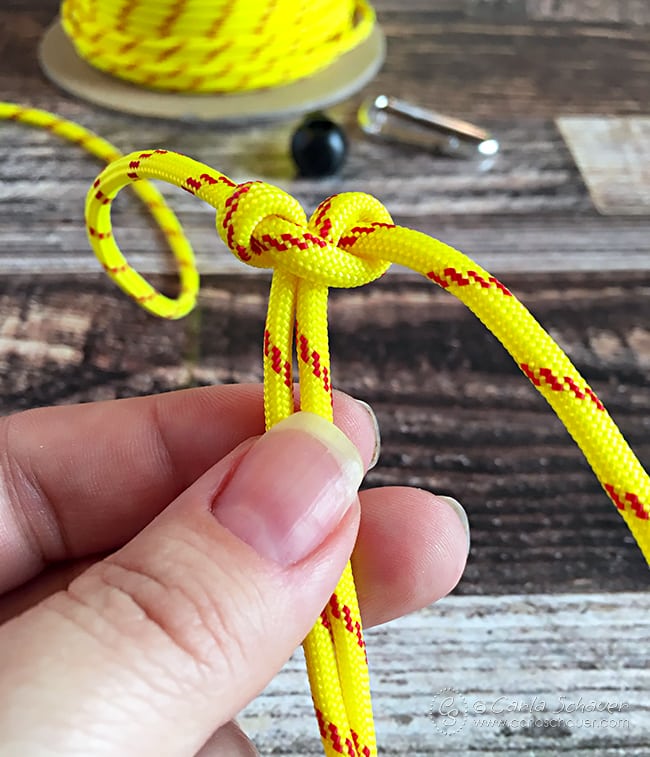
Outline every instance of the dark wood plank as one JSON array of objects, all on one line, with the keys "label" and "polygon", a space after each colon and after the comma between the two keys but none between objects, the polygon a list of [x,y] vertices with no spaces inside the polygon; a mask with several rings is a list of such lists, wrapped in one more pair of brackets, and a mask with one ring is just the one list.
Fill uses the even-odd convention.
[{"label": "dark wood plank", "polygon": [[[508,271],[647,269],[650,265],[650,219],[646,216],[604,219],[596,214],[578,171],[554,124],[534,120],[518,126],[502,126],[506,136],[501,156],[485,171],[472,162],[442,159],[353,136],[350,160],[341,176],[322,182],[294,179],[286,151],[292,125],[249,126],[233,134],[226,129],[188,128],[181,132],[167,124],[148,124],[146,146],[130,118],[115,114],[87,112],[80,120],[100,133],[110,135],[123,151],[158,145],[188,152],[238,180],[259,176],[292,192],[310,213],[327,194],[343,191],[364,191],[379,197],[398,222],[432,235],[457,246],[496,274]],[[100,167],[95,160],[51,135],[17,124],[0,123],[0,230],[4,242],[0,254],[0,272],[45,273],[55,268],[88,272],[97,270],[83,227],[83,200]],[[225,248],[215,232],[213,210],[171,186],[164,192],[183,222],[197,250],[200,268],[204,273],[236,272],[244,269]],[[117,199],[114,217],[120,240],[139,271],[169,271],[171,262],[159,235],[150,232],[151,221],[126,192]],[[70,102],[65,101],[58,110],[64,115],[79,118]]]},{"label": "dark wood plank", "polygon": [[[368,475],[367,486],[410,484],[455,496],[467,506],[473,526],[473,551],[459,592],[494,594],[531,591],[639,590],[647,585],[647,568],[624,525],[560,423],[496,341],[459,302],[422,280],[396,275],[358,290],[332,292],[330,313],[334,385],[372,403],[382,424],[384,444],[379,466]],[[261,380],[261,336],[269,279],[261,277],[206,277],[198,310],[183,322],[171,323],[149,317],[100,277],[36,277],[0,278],[0,408],[4,413],[38,405],[127,396],[197,385]],[[549,276],[512,276],[508,282],[567,351],[597,391],[646,466],[650,461],[650,278],[649,274],[592,275],[566,274],[560,279]]]}]

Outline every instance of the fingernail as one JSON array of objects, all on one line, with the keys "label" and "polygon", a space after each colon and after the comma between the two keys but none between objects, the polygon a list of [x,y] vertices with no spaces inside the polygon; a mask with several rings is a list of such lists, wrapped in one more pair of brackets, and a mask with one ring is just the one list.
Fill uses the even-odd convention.
[{"label": "fingernail", "polygon": [[255,442],[213,504],[213,512],[218,521],[263,556],[285,566],[300,561],[314,550],[336,526],[355,500],[364,473],[362,461],[355,446],[334,424],[310,412],[297,412],[275,426]]},{"label": "fingernail", "polygon": [[365,402],[357,399],[357,403],[362,406],[367,413],[371,420],[375,436],[375,443],[372,456],[368,466],[368,471],[375,467],[379,459],[381,450],[381,438],[378,420],[371,406]]},{"label": "fingernail", "polygon": [[439,499],[446,501],[454,511],[460,520],[466,533],[467,541],[467,553],[469,554],[471,543],[469,520],[466,512],[462,505],[455,499],[449,496],[437,495]]}]

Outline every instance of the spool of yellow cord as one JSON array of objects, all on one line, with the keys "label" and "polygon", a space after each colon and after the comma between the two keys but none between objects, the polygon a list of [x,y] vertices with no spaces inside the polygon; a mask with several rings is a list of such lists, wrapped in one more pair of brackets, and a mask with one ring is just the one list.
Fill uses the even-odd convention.
[{"label": "spool of yellow cord", "polygon": [[54,82],[76,95],[106,107],[142,115],[206,120],[287,115],[323,107],[348,97],[375,75],[384,57],[384,41],[369,0],[260,0],[254,4],[243,0],[63,0],[60,20],[45,34],[40,51],[42,67]]}]

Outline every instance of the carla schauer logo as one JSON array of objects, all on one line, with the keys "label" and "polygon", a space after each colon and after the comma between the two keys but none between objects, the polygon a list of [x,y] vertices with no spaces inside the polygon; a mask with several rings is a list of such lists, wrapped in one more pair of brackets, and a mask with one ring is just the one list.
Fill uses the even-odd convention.
[{"label": "carla schauer logo", "polygon": [[439,690],[432,700],[428,715],[437,731],[444,735],[458,734],[469,723],[470,727],[503,732],[544,728],[549,730],[598,729],[630,729],[630,703],[626,701],[586,699],[581,696],[574,698],[561,693],[556,700],[546,700],[540,696],[535,696],[530,700],[520,700],[501,695],[493,700],[476,699],[470,694],[471,707],[466,697],[456,688],[446,687]]},{"label": "carla schauer logo", "polygon": [[444,735],[450,735],[458,733],[463,729],[467,721],[468,709],[467,701],[461,692],[454,688],[447,687],[439,690],[433,699],[428,714],[437,730]]}]

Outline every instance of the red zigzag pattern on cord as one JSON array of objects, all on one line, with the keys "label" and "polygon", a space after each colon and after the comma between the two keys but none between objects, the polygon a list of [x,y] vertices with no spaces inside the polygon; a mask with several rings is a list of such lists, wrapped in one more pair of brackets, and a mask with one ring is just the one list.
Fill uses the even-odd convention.
[{"label": "red zigzag pattern on cord", "polygon": [[330,234],[332,227],[332,222],[326,215],[329,210],[330,210],[332,201],[337,195],[332,195],[324,200],[320,205],[318,209],[318,214],[315,218],[313,223],[319,236],[323,239],[332,242]]},{"label": "red zigzag pattern on cord", "polygon": [[135,181],[140,179],[140,177],[137,173],[137,169],[139,169],[141,161],[145,160],[151,157],[155,154],[167,154],[168,151],[158,149],[152,152],[140,153],[137,160],[130,161],[129,166],[131,170],[127,175],[128,178]]},{"label": "red zigzag pattern on cord", "polygon": [[650,520],[650,515],[647,509],[637,495],[631,492],[626,492],[621,496],[611,484],[604,484],[604,488],[607,493],[618,509],[622,511],[626,511],[626,500],[629,505],[629,509],[641,520]]},{"label": "red zigzag pattern on cord", "polygon": [[481,288],[488,289],[493,287],[501,291],[504,296],[512,296],[512,293],[499,280],[490,275],[487,279],[475,271],[469,270],[465,276],[455,268],[449,267],[444,269],[442,275],[430,270],[426,276],[440,286],[445,289],[449,287],[452,283],[458,286],[468,286],[474,283],[478,284]]},{"label": "red zigzag pattern on cord", "polygon": [[345,249],[352,247],[362,236],[373,233],[375,231],[381,228],[397,228],[394,224],[382,222],[374,222],[369,226],[365,227],[359,226],[352,228],[346,236],[341,236],[339,242],[339,246]]},{"label": "red zigzag pattern on cord", "polygon": [[234,188],[236,185],[225,177],[224,176],[214,177],[207,173],[202,173],[198,179],[191,176],[185,179],[185,184],[182,188],[191,194],[195,195],[203,186],[205,184],[213,185],[221,183]]},{"label": "red zigzag pattern on cord", "polygon": [[298,350],[298,354],[301,360],[312,368],[312,372],[315,377],[321,379],[324,391],[331,396],[331,386],[327,367],[321,364],[321,355],[315,350],[311,350],[307,337],[297,329]]},{"label": "red zigzag pattern on cord", "polygon": [[264,356],[270,360],[271,367],[276,374],[284,377],[284,384],[288,387],[292,387],[292,373],[290,361],[283,359],[281,351],[276,345],[272,343],[269,331],[265,329],[264,334]]},{"label": "red zigzag pattern on cord", "polygon": [[358,736],[353,730],[351,733],[354,743],[348,738],[343,741],[338,728],[335,724],[327,721],[321,711],[316,707],[314,707],[321,736],[324,741],[330,741],[335,751],[350,757],[370,757],[371,753],[367,746],[360,746]]},{"label": "red zigzag pattern on cord", "polygon": [[[328,244],[324,240],[308,232],[306,232],[300,237],[287,233],[282,234],[279,239],[266,234],[261,237],[261,242],[268,245],[281,252],[289,251],[296,247],[304,252],[314,245],[324,249]],[[264,249],[260,247],[260,252]]]},{"label": "red zigzag pattern on cord", "polygon": [[536,387],[546,386],[552,390],[560,392],[568,389],[576,398],[581,400],[588,399],[593,402],[599,411],[604,411],[605,409],[602,403],[594,392],[586,385],[582,391],[575,380],[568,376],[560,377],[556,376],[549,368],[544,368],[532,369],[527,363],[523,363],[519,365],[523,372]]},{"label": "red zigzag pattern on cord", "polygon": [[360,621],[352,621],[352,613],[350,608],[344,604],[340,605],[337,596],[334,592],[331,597],[328,604],[325,609],[321,612],[320,619],[323,626],[328,629],[333,640],[331,623],[327,613],[329,612],[335,619],[344,621],[345,629],[356,636],[356,642],[359,647],[363,649],[366,664],[368,664],[366,646],[363,636]]},{"label": "red zigzag pattern on cord", "polygon": [[236,190],[225,202],[226,211],[222,223],[223,228],[227,231],[227,244],[230,249],[236,251],[242,261],[247,262],[251,260],[251,257],[244,246],[240,245],[234,245],[234,236],[235,230],[232,222],[232,218],[239,206],[239,198],[250,190],[253,185],[260,182],[251,181],[239,185]]}]

